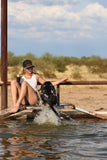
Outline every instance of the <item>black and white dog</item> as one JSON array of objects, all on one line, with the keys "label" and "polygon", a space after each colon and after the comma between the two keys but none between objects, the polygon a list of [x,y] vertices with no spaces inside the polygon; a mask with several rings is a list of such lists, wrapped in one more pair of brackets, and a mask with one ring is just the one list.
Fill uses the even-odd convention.
[{"label": "black and white dog", "polygon": [[48,105],[53,111],[60,120],[65,120],[63,119],[69,120],[70,118],[68,115],[61,113],[58,112],[55,107],[57,106],[57,99],[56,92],[55,88],[50,81],[46,81],[42,86],[41,84],[41,89],[40,87],[41,93],[40,95],[42,102],[43,105]]},{"label": "black and white dog", "polygon": [[42,84],[40,89],[41,93],[40,96],[43,104],[46,105],[48,104],[50,106],[55,106],[57,103],[57,99],[56,92],[55,88],[50,81],[46,81],[43,85]]},{"label": "black and white dog", "polygon": [[[40,92],[40,97],[43,105],[47,106],[52,109],[52,110],[60,120],[63,120],[62,114],[59,114],[55,107],[57,106],[57,99],[56,92],[55,88],[50,81],[47,81],[43,84],[42,84],[39,90]],[[37,115],[39,115],[37,110],[34,110],[33,113],[34,113],[34,117]],[[65,114],[64,117],[66,117]],[[67,117],[66,119],[68,119]]]},{"label": "black and white dog", "polygon": [[40,96],[41,98],[43,106],[44,105],[48,105],[53,111],[56,115],[58,117],[61,119],[60,115],[59,114],[54,107],[54,105],[55,107],[57,103],[57,99],[55,87],[53,85],[50,81],[46,81],[43,85],[42,84],[40,89],[41,93]]}]

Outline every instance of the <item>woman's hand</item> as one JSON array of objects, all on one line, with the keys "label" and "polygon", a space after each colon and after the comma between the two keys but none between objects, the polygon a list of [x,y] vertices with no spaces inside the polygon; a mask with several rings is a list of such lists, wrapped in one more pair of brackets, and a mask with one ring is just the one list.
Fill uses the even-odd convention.
[{"label": "woman's hand", "polygon": [[69,79],[68,78],[64,78],[64,79],[59,80],[51,83],[54,85],[58,85],[59,83],[63,83],[68,81]]},{"label": "woman's hand", "polygon": [[65,79],[62,79],[60,83],[63,83],[68,81],[70,79],[66,78],[63,78]]}]

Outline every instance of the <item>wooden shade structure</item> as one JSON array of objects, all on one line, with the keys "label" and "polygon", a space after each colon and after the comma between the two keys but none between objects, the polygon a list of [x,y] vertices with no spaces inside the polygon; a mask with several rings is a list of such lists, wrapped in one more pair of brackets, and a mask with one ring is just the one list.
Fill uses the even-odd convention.
[{"label": "wooden shade structure", "polygon": [[[4,83],[0,83],[1,89],[1,108],[2,110],[6,108],[7,108],[7,85],[10,85],[10,82],[7,82],[7,1],[9,0],[1,0],[1,81]],[[60,95],[59,86],[62,85],[107,85],[107,81],[69,81],[69,82],[58,85],[57,88],[58,104],[59,106],[60,104],[60,97],[59,93]]]}]

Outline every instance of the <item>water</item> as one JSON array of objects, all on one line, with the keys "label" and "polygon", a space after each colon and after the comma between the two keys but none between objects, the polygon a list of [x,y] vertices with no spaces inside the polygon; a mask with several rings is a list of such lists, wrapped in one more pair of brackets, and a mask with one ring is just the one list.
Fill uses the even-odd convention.
[{"label": "water", "polygon": [[[55,119],[55,125],[54,122],[50,123],[49,120],[45,123],[41,123],[39,124],[34,121],[33,122],[14,120],[15,121],[10,120],[12,121],[4,121],[0,122],[0,160],[19,160],[17,159],[25,160],[23,159],[32,160],[69,160],[73,159],[75,160],[79,159],[84,160],[100,160],[107,159],[107,122],[105,121],[93,121],[73,120],[57,124]],[[43,115],[42,113],[42,117],[43,119]],[[40,121],[40,116],[39,119]]]},{"label": "water", "polygon": [[[61,121],[60,122],[59,116],[56,115],[54,111],[53,113],[53,110],[50,108],[42,105],[42,111],[38,113],[40,114],[36,116],[34,120],[34,122],[40,125],[43,124],[48,123],[49,125],[49,122],[52,126],[52,124],[55,125],[60,125]],[[57,113],[58,113],[58,112],[56,109]]]}]

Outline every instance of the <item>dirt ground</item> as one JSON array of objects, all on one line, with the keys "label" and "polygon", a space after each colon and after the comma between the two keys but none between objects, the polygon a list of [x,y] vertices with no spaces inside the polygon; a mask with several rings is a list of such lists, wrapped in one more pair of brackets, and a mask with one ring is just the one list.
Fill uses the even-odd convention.
[{"label": "dirt ground", "polygon": [[[85,109],[89,111],[102,110],[107,110],[107,86],[74,86],[68,85],[70,86],[60,86],[60,103],[71,103],[73,104],[77,107]],[[11,96],[10,87],[8,87],[8,107],[12,107],[12,98]],[[1,106],[1,102],[0,104]]]},{"label": "dirt ground", "polygon": [[107,110],[107,87],[101,87],[103,86],[98,87],[96,86],[84,87],[80,87],[72,86],[74,87],[70,87],[67,89],[66,87],[66,90],[62,90],[61,95],[60,101],[63,102],[67,103],[71,103],[80,108],[86,109],[86,110],[90,111],[103,110]]}]

